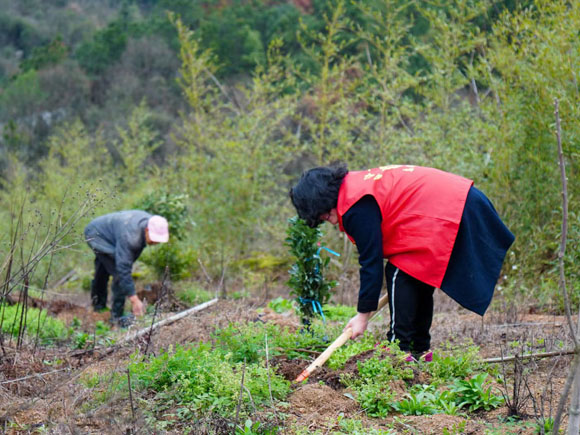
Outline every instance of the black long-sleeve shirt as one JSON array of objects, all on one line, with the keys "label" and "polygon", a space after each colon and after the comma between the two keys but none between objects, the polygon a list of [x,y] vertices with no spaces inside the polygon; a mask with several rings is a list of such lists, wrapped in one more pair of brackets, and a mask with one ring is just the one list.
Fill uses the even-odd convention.
[{"label": "black long-sleeve shirt", "polygon": [[360,274],[360,287],[357,308],[358,312],[364,313],[376,310],[383,283],[383,267],[382,232],[381,228],[382,216],[376,200],[370,195],[366,195],[354,204],[343,216],[343,226],[347,234],[354,238],[359,254]]}]

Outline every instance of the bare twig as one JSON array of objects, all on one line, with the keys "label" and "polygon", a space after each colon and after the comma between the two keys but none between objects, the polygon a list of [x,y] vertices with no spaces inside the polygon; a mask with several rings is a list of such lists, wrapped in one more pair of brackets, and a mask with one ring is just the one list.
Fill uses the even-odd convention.
[{"label": "bare twig", "polygon": [[234,111],[235,111],[237,115],[240,115],[240,110],[242,109],[240,105],[235,97],[234,93],[232,98],[227,92],[223,86],[215,76],[209,69],[205,68],[203,69],[206,73],[218,88],[222,94],[227,99],[232,103],[234,107]]},{"label": "bare twig", "polygon": [[131,383],[130,369],[128,367],[127,370],[128,387],[132,418],[132,423],[133,433],[136,433],[135,426],[135,419],[136,421],[135,414],[135,409],[133,399]]},{"label": "bare twig", "polygon": [[0,385],[2,385],[14,383],[34,378],[42,378],[43,376],[47,376],[55,373],[69,370],[69,368],[62,368],[64,369],[59,369],[48,372],[42,373],[38,373],[31,375],[15,379],[0,382]]},{"label": "bare twig", "polygon": [[246,392],[247,393],[250,400],[250,402],[254,411],[254,413],[258,411],[257,410],[254,402],[253,399],[252,395],[250,391],[247,387],[248,386],[243,385],[243,387]]},{"label": "bare twig", "polygon": [[77,270],[73,269],[68,272],[65,275],[50,286],[47,287],[49,288],[57,288],[61,286],[73,278],[76,274],[76,271]]},{"label": "bare twig", "polygon": [[[54,251],[50,255],[49,264],[46,272],[44,281],[43,286],[43,290],[41,293],[41,306],[44,301],[45,290],[47,286],[48,280],[52,267],[54,255]],[[39,339],[40,332],[41,326],[41,315],[42,311],[40,309],[38,315],[37,329],[35,337],[33,352],[34,354],[36,351]]]},{"label": "bare twig", "polygon": [[197,260],[206,278],[207,282],[211,284],[213,280],[212,279],[208,273],[202,261],[198,258]]},{"label": "bare twig", "polygon": [[147,355],[148,349],[152,338],[153,328],[161,302],[165,295],[166,291],[166,281],[169,276],[169,266],[166,266],[165,268],[161,286],[161,293],[155,304],[155,308],[153,316],[151,320],[151,325],[149,329],[149,333],[147,337],[147,341],[146,346],[144,351],[144,355]]},{"label": "bare twig", "polygon": [[505,328],[505,327],[509,328],[521,326],[552,326],[558,328],[562,326],[562,324],[560,323],[546,322],[521,322],[519,323],[500,324],[498,325],[485,325],[489,328]]},{"label": "bare twig", "polygon": [[240,390],[237,407],[236,408],[236,413],[234,423],[234,433],[235,431],[236,426],[237,427],[239,415],[240,410],[242,401],[244,386],[245,373],[246,365],[246,360],[244,357],[244,361],[242,371],[241,383]]},{"label": "bare twig", "polygon": [[268,380],[268,384],[269,394],[271,405],[273,405],[273,399],[271,386],[270,369],[269,362],[268,341],[268,336],[266,332],[265,337],[265,341],[266,361],[266,365]]}]

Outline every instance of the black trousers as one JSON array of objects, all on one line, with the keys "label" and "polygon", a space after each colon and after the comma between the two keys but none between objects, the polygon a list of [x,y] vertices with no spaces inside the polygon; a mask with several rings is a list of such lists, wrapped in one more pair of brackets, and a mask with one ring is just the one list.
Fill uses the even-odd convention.
[{"label": "black trousers", "polygon": [[126,296],[120,289],[117,276],[115,261],[113,256],[96,252],[95,265],[95,274],[91,286],[91,298],[93,307],[96,311],[107,307],[108,280],[111,275],[113,277],[112,288],[112,297],[111,318],[117,318],[123,316]]},{"label": "black trousers", "polygon": [[385,270],[390,312],[390,329],[387,336],[390,341],[398,340],[400,349],[415,354],[420,354],[430,348],[430,335],[429,331],[432,323],[433,311],[433,298],[434,288],[410,276],[390,263],[386,264]]}]

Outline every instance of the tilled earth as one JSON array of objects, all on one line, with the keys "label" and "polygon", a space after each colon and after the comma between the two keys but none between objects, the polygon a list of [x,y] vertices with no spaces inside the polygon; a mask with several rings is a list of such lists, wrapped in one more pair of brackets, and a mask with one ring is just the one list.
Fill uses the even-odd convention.
[{"label": "tilled earth", "polygon": [[[138,348],[156,354],[172,345],[210,340],[215,327],[225,327],[231,322],[273,322],[298,330],[300,325],[296,317],[264,311],[259,314],[256,309],[265,306],[265,300],[220,300],[217,304],[158,330],[151,336],[123,344],[123,333],[119,332],[116,346],[82,350],[43,348],[26,345],[17,351],[15,343],[5,340],[0,349],[0,432],[11,433],[107,433],[153,433],[136,408],[134,418],[131,404],[126,397],[115,396],[96,409],[86,410],[85,404],[93,399],[94,391],[78,382],[79,377],[94,374],[112,378],[114,373],[125,373],[131,354]],[[306,384],[294,385],[287,406],[255,418],[284,425],[284,433],[292,434],[299,428],[328,433],[339,429],[337,422],[341,417],[361,420],[367,428],[391,428],[398,432],[440,434],[446,429],[451,433],[460,429],[463,433],[482,434],[499,424],[500,417],[508,418],[509,412],[507,406],[488,412],[480,412],[467,418],[447,415],[417,416],[394,415],[386,419],[368,418],[340,382],[340,375],[346,373],[356,374],[357,362],[372,356],[373,351],[367,351],[348,361],[342,370],[333,370],[323,367],[311,375]],[[570,347],[565,317],[504,310],[493,311],[482,318],[459,308],[444,295],[436,292],[436,310],[432,330],[432,346],[435,352],[447,343],[463,344],[468,339],[479,347],[482,358],[491,358],[515,352],[523,345],[538,352],[548,352]],[[571,356],[526,360],[526,382],[536,401],[528,400],[521,412],[532,420],[542,406],[545,417],[555,409],[568,372]],[[109,313],[93,313],[87,306],[57,301],[50,302],[49,310],[58,317],[69,322],[75,316],[83,320],[83,325],[93,325],[97,320],[106,321]],[[293,380],[311,361],[278,357],[270,362],[287,380]],[[209,428],[215,433],[231,433],[229,422],[209,415],[207,421],[197,423],[192,433],[207,433]],[[494,385],[512,395],[513,363],[505,363],[502,368],[509,386]],[[414,383],[430,383],[427,375],[414,366]],[[529,426],[514,424],[512,433],[534,433]],[[388,313],[371,326],[386,331]],[[396,393],[404,394],[405,385],[390,385]]]}]

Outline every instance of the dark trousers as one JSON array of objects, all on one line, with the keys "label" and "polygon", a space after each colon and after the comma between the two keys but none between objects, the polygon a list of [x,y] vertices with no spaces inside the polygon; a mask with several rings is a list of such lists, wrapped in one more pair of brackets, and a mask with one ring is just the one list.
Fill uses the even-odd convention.
[{"label": "dark trousers", "polygon": [[99,253],[95,253],[95,275],[91,287],[91,298],[93,307],[96,311],[107,307],[108,280],[111,275],[113,277],[112,290],[112,297],[111,318],[117,318],[123,316],[125,302],[126,296],[119,288],[114,257],[110,255]]},{"label": "dark trousers", "polygon": [[387,336],[390,341],[398,340],[400,349],[415,354],[420,354],[430,348],[430,335],[429,331],[432,323],[433,311],[433,298],[434,288],[410,276],[390,263],[386,264],[385,270],[390,312],[390,329]]}]

